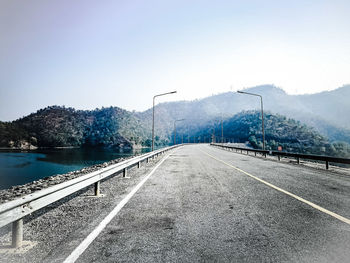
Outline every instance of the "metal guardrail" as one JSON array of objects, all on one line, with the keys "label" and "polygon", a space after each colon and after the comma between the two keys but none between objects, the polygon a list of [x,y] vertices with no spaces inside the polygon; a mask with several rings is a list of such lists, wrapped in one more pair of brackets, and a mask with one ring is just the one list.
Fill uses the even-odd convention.
[{"label": "metal guardrail", "polygon": [[249,153],[250,152],[259,153],[260,153],[266,157],[268,155],[277,156],[279,161],[281,157],[291,157],[296,158],[298,164],[300,163],[300,159],[314,160],[319,161],[324,161],[326,166],[326,169],[329,169],[329,163],[333,163],[350,164],[350,159],[346,158],[341,158],[328,156],[316,155],[303,154],[295,153],[291,153],[279,151],[275,151],[263,150],[253,149],[238,147],[230,146],[228,145],[211,143],[211,145],[217,147],[231,150],[235,149],[237,151],[235,152],[241,151],[241,153],[245,152]]},{"label": "metal guardrail", "polygon": [[24,217],[61,199],[87,187],[93,184],[95,187],[94,192],[96,196],[100,196],[100,181],[112,175],[123,172],[123,177],[126,177],[127,173],[127,169],[137,165],[139,169],[143,161],[149,162],[150,159],[155,157],[181,145],[177,145],[169,147],[135,157],[107,167],[81,176],[77,178],[61,183],[8,202],[0,205],[0,228],[11,223],[12,223],[12,246],[16,248],[22,246],[23,234],[23,219]]}]

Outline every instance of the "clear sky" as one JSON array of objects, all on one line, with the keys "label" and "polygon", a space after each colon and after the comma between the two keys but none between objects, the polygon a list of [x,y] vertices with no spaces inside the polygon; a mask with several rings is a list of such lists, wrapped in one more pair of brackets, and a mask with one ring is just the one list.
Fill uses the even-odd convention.
[{"label": "clear sky", "polygon": [[93,109],[97,107],[119,106],[128,110],[144,110],[151,107],[153,95],[177,89],[178,94],[159,98],[158,102],[170,100],[191,100],[222,92],[264,84],[274,84],[290,94],[314,93],[325,90],[332,90],[350,82],[350,1],[329,0],[257,1],[244,0],[238,1],[147,0],[142,1],[124,0],[99,1],[93,0],[29,0],[0,0],[0,121],[13,120],[49,105],[62,105],[83,109]]}]

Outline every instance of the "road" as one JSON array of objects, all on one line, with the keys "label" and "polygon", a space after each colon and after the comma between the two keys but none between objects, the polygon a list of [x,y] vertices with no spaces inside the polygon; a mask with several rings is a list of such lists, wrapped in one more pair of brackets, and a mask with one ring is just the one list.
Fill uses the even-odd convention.
[{"label": "road", "polygon": [[76,262],[350,262],[350,177],[330,172],[243,155],[214,148],[208,145],[187,145],[171,152],[170,156],[160,165],[78,258]]}]

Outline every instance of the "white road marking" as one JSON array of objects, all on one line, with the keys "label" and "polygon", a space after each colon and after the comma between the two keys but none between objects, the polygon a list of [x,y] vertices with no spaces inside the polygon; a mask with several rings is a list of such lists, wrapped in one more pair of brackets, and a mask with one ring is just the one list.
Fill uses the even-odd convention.
[{"label": "white road marking", "polygon": [[249,173],[224,161],[219,159],[208,153],[202,150],[201,151],[210,157],[242,173],[274,189],[294,198],[318,210],[335,218],[345,223],[350,225],[350,219],[344,217],[324,208],[305,199],[287,191],[272,184]]},{"label": "white road marking", "polygon": [[135,188],[116,206],[101,222],[80,244],[65,260],[64,263],[72,263],[76,261],[79,257],[88,247],[103,230],[107,225],[118,213],[125,205],[150,177],[156,170],[169,156],[170,155],[168,155],[157,164],[153,169]]}]

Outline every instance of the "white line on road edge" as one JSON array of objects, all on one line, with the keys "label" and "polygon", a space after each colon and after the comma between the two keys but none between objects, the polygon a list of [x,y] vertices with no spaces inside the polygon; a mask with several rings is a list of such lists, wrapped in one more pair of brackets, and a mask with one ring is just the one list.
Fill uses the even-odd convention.
[{"label": "white line on road edge", "polygon": [[219,159],[218,159],[210,154],[206,153],[205,151],[201,150],[204,153],[210,157],[236,170],[241,172],[254,179],[274,189],[292,197],[316,209],[337,219],[345,223],[350,225],[350,219],[344,217],[326,209],[322,207],[294,194],[280,188],[270,183],[244,171],[239,168],[234,166]]},{"label": "white line on road edge", "polygon": [[133,196],[142,186],[156,170],[169,156],[170,155],[168,155],[157,164],[154,168],[136,187],[117,205],[101,222],[80,244],[65,260],[64,263],[72,263],[76,261],[79,257],[102,231],[106,226],[118,213]]}]

